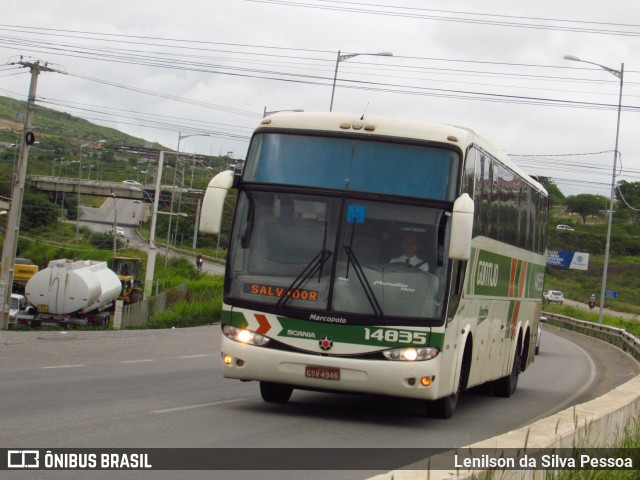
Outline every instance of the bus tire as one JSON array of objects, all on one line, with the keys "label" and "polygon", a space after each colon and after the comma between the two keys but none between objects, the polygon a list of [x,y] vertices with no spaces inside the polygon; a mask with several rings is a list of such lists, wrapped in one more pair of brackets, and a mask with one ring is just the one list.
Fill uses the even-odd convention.
[{"label": "bus tire", "polygon": [[265,402],[276,403],[287,403],[292,394],[293,388],[287,385],[269,382],[260,381],[260,391],[262,398]]},{"label": "bus tire", "polygon": [[458,388],[458,392],[436,400],[429,402],[427,408],[429,417],[443,419],[448,419],[452,417],[456,409],[459,396],[460,393]]},{"label": "bus tire", "polygon": [[492,385],[494,394],[501,397],[508,398],[515,392],[517,387],[521,364],[521,357],[519,347],[517,347],[515,352],[513,365],[510,374],[494,381]]},{"label": "bus tire", "polygon": [[471,343],[467,342],[461,367],[457,388],[455,392],[445,397],[429,402],[427,408],[430,417],[442,419],[448,419],[452,417],[457,407],[458,400],[463,391],[466,390],[472,355]]}]

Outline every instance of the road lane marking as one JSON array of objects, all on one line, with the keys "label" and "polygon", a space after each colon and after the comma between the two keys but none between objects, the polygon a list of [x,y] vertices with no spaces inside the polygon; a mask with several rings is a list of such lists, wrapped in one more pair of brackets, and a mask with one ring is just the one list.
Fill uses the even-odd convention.
[{"label": "road lane marking", "polygon": [[160,414],[164,413],[168,413],[187,410],[206,407],[222,405],[226,404],[235,403],[241,402],[247,400],[244,398],[237,399],[233,399],[220,401],[201,404],[191,405],[179,407],[157,410],[151,412],[153,413]]},{"label": "road lane marking", "polygon": [[79,365],[66,365],[50,366],[40,367],[40,369],[50,369],[69,368],[73,368],[84,367],[87,365],[83,365],[77,364]]},{"label": "road lane marking", "polygon": [[198,358],[211,356],[208,354],[194,354],[196,355],[180,356],[177,358],[184,359]]},{"label": "road lane marking", "polygon": [[137,360],[121,361],[120,363],[126,364],[137,363],[145,363],[152,362],[155,360],[151,359],[139,359],[141,360]]}]

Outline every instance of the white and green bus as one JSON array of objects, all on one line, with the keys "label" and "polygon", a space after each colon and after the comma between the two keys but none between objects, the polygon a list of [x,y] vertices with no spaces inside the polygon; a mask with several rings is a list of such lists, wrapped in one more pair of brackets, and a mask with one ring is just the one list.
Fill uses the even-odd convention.
[{"label": "white and green bus", "polygon": [[[221,353],[223,377],[259,382],[262,398],[268,402],[287,402],[294,389],[379,394],[424,400],[429,415],[449,419],[455,410],[459,395],[468,388],[487,383],[495,395],[509,397],[516,389],[519,374],[533,362],[544,281],[548,204],[546,189],[514,165],[507,156],[471,129],[380,117],[330,113],[278,113],[264,119],[253,134],[242,173],[226,171],[213,178],[203,200],[200,228],[204,233],[218,233],[225,195],[230,188],[236,188],[238,195],[229,246],[224,286]],[[415,258],[403,261],[403,242],[413,243]]]}]

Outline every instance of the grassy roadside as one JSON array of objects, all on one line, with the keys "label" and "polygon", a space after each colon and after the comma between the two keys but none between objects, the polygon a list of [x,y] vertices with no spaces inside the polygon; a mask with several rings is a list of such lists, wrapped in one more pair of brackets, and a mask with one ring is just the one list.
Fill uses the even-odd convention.
[{"label": "grassy roadside", "polygon": [[[545,479],[551,480],[638,480],[640,476],[638,468],[631,470],[617,470],[607,469],[577,470],[547,471]],[[636,466],[640,465],[640,419],[636,417],[631,424],[626,426],[620,440],[617,444],[611,447],[623,449],[629,453],[634,465]]]},{"label": "grassy roadside", "polygon": [[[545,304],[542,309],[547,312],[565,316],[576,319],[594,323],[598,323],[598,311],[590,311],[566,305],[549,304]],[[628,332],[640,338],[640,321],[629,319],[624,319],[616,316],[603,315],[603,324],[613,327],[624,329]]]}]

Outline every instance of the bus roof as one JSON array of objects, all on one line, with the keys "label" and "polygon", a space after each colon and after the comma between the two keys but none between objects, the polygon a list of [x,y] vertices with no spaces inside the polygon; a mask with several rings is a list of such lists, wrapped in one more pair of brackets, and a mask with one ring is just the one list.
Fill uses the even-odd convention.
[{"label": "bus roof", "polygon": [[546,195],[546,191],[542,185],[528,174],[514,164],[505,153],[475,131],[469,128],[445,124],[424,122],[398,118],[347,113],[313,112],[278,112],[263,119],[259,125],[258,130],[274,128],[281,129],[307,131],[333,131],[337,133],[346,133],[432,141],[447,144],[458,147],[462,152],[466,152],[468,147],[473,144],[490,153],[508,168],[519,175],[535,188]]}]

